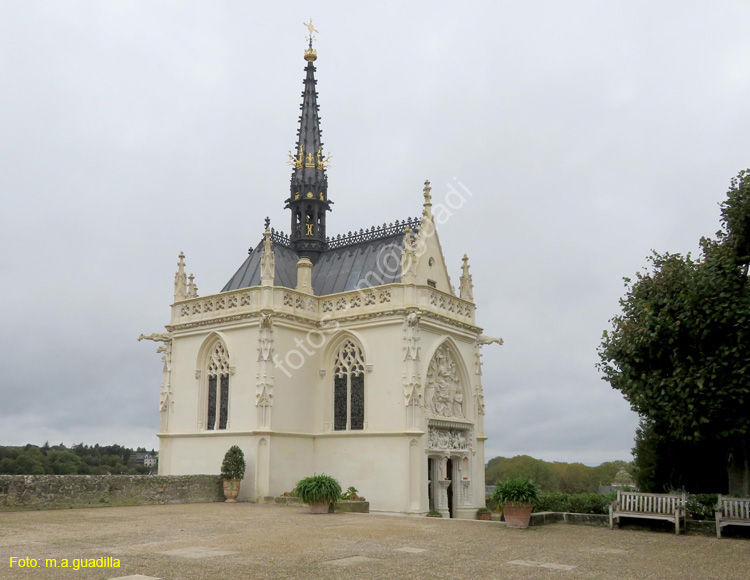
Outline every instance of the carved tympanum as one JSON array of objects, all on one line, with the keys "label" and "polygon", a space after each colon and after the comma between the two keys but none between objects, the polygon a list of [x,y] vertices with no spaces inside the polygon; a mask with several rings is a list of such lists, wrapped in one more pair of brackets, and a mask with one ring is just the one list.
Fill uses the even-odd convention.
[{"label": "carved tympanum", "polygon": [[436,416],[464,418],[463,401],[463,389],[460,381],[454,356],[448,345],[442,345],[436,352],[429,364],[426,383],[429,394],[429,409]]}]

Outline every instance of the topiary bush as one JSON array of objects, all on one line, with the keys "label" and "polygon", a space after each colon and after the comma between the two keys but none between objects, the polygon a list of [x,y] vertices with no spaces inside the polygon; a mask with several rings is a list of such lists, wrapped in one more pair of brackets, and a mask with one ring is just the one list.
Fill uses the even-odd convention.
[{"label": "topiary bush", "polygon": [[246,465],[243,452],[238,446],[234,445],[225,454],[221,469],[221,478],[225,480],[236,479],[243,479],[246,469]]},{"label": "topiary bush", "polygon": [[333,504],[340,498],[342,490],[339,482],[331,476],[322,474],[307,477],[299,481],[296,486],[296,494],[304,503],[311,504],[321,504],[326,503]]}]

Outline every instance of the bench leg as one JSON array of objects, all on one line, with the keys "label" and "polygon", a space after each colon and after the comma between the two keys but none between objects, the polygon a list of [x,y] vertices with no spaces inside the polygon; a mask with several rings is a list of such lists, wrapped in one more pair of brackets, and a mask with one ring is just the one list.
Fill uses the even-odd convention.
[{"label": "bench leg", "polygon": [[716,524],[716,533],[717,539],[721,539],[721,528],[720,523],[717,519]]},{"label": "bench leg", "polygon": [[675,519],[675,531],[676,535],[679,535],[680,533],[680,519],[678,515]]}]

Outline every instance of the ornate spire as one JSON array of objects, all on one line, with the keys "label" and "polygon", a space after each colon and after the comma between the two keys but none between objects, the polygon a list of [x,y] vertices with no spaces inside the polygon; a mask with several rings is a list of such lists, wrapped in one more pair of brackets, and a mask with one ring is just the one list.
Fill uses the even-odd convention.
[{"label": "ornate spire", "polygon": [[473,285],[472,276],[469,271],[468,256],[465,254],[462,259],[463,263],[462,270],[462,274],[460,280],[460,298],[474,302],[473,301]]},{"label": "ornate spire", "polygon": [[175,275],[174,290],[174,300],[175,302],[187,299],[187,294],[185,266],[184,260],[185,256],[183,252],[179,253],[178,269]]},{"label": "ornate spire", "polygon": [[320,252],[325,249],[325,230],[326,212],[331,209],[327,193],[327,180],[326,169],[329,165],[330,155],[324,156],[318,111],[314,61],[318,58],[312,46],[315,31],[311,20],[306,25],[309,31],[308,48],[303,55],[307,63],[302,102],[297,144],[295,153],[289,152],[289,163],[293,168],[290,187],[290,196],[286,201],[286,207],[291,209],[291,237],[292,248],[302,257],[308,257],[314,262]]}]

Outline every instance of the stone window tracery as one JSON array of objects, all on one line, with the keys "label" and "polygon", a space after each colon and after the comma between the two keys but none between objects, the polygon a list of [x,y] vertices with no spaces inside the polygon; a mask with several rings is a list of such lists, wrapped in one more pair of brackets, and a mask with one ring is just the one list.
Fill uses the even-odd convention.
[{"label": "stone window tracery", "polygon": [[228,402],[230,369],[228,354],[222,342],[217,342],[213,348],[208,358],[207,369],[208,390],[207,397],[207,409],[206,430],[226,430],[228,418]]},{"label": "stone window tracery", "polygon": [[333,372],[334,378],[334,430],[362,430],[364,426],[364,385],[365,365],[361,348],[352,341],[347,339],[340,348],[335,359]]}]

